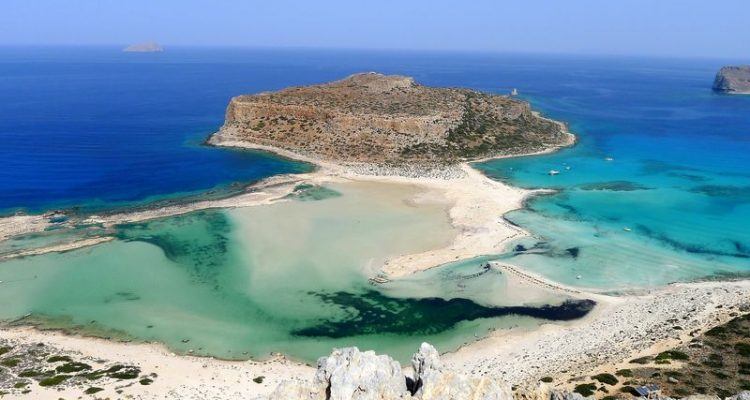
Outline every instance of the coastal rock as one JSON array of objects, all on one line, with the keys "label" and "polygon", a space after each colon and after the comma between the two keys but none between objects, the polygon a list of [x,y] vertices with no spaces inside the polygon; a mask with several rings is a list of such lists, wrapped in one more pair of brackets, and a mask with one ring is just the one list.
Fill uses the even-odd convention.
[{"label": "coastal rock", "polygon": [[317,85],[288,88],[281,91],[239,96],[232,99],[227,109],[224,126],[208,140],[213,144],[265,146],[316,159],[344,163],[369,163],[401,165],[438,165],[454,164],[459,161],[499,155],[529,153],[569,144],[573,141],[562,124],[539,116],[531,111],[529,103],[507,96],[493,95],[466,89],[429,87],[418,84],[410,77],[363,72],[338,81]]},{"label": "coastal rock", "polygon": [[688,396],[682,398],[682,400],[721,400],[719,396],[714,395],[700,394],[697,394]]},{"label": "coastal rock", "polygon": [[385,355],[377,355],[372,351],[361,352],[355,347],[336,349],[329,357],[323,357],[318,360],[318,367],[314,381],[314,387],[327,393],[326,398],[332,400],[351,400],[402,399],[406,393],[406,382],[399,363]]},{"label": "coastal rock", "polygon": [[743,391],[738,394],[734,396],[727,398],[727,400],[750,400],[750,391]]},{"label": "coastal rock", "polygon": [[424,342],[418,351],[412,358],[413,373],[408,378],[403,372],[399,363],[386,355],[377,355],[371,351],[361,352],[355,347],[334,350],[330,356],[320,358],[315,376],[312,382],[305,382],[298,380],[285,381],[277,387],[268,400],[438,400],[509,400],[513,398],[509,387],[487,378],[471,378],[451,370],[443,365],[435,348]]},{"label": "coastal rock", "polygon": [[550,394],[549,400],[583,400],[591,398],[595,397],[585,397],[578,393],[563,391],[552,391]]},{"label": "coastal rock", "polygon": [[423,343],[418,351],[413,357],[411,362],[415,374],[413,378],[415,392],[414,397],[419,399],[440,400],[465,399],[490,400],[513,399],[510,390],[502,387],[496,381],[482,377],[474,378],[452,371],[444,366],[436,349],[428,343]]},{"label": "coastal rock", "polygon": [[750,94],[750,65],[744,66],[726,66],[720,69],[715,78],[713,86],[714,90],[719,92],[733,94]]},{"label": "coastal rock", "polygon": [[163,47],[157,43],[153,42],[146,42],[142,43],[139,43],[128,46],[122,50],[124,52],[160,52],[164,51]]}]

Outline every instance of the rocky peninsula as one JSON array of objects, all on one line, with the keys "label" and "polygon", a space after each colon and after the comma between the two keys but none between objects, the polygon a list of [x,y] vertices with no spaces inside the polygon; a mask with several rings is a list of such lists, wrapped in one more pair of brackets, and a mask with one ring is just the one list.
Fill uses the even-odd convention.
[{"label": "rocky peninsula", "polygon": [[239,143],[277,148],[312,158],[338,163],[375,163],[379,165],[416,165],[453,164],[461,161],[506,155],[529,154],[572,143],[572,139],[561,123],[541,117],[532,111],[528,103],[511,97],[483,93],[467,89],[427,87],[419,84],[411,77],[373,73],[359,73],[338,81],[317,85],[288,88],[281,91],[239,96],[232,99],[227,109],[225,125],[209,141],[216,144]]},{"label": "rocky peninsula", "polygon": [[713,84],[713,88],[715,91],[729,94],[750,94],[750,65],[746,65],[742,66],[728,66],[722,67],[716,76]]}]

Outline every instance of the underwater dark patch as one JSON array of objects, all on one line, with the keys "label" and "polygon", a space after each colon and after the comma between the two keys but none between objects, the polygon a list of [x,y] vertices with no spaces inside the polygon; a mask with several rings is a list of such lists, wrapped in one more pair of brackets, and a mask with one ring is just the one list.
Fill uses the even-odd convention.
[{"label": "underwater dark patch", "polygon": [[490,307],[483,306],[468,299],[458,298],[447,300],[440,298],[400,298],[390,297],[372,289],[361,293],[338,292],[330,293],[310,293],[328,304],[337,306],[347,311],[347,316],[339,320],[320,320],[316,325],[296,330],[291,333],[297,336],[339,338],[362,335],[387,333],[406,335],[427,335],[439,333],[452,328],[460,322],[486,318],[499,317],[511,315],[525,316],[554,321],[565,321],[580,318],[592,310],[596,303],[592,300],[568,300],[558,305]]},{"label": "underwater dark patch", "polygon": [[302,201],[317,201],[330,198],[341,197],[341,193],[332,189],[323,186],[308,184],[300,184],[295,187],[292,193],[287,196],[287,197]]},{"label": "underwater dark patch", "polygon": [[565,250],[571,257],[576,258],[578,257],[580,252],[580,248],[578,247],[573,247],[571,248],[565,249]]},{"label": "underwater dark patch", "polygon": [[745,246],[740,245],[739,248],[735,243],[734,247],[737,251],[736,252],[712,249],[702,246],[678,241],[662,233],[657,232],[643,225],[638,224],[635,228],[637,232],[650,238],[661,242],[675,249],[684,251],[689,253],[696,254],[741,258],[743,259],[750,258],[750,254]]},{"label": "underwater dark patch", "polygon": [[633,182],[620,180],[622,181],[617,181],[599,182],[579,185],[578,188],[583,190],[594,191],[629,191],[646,190],[650,190],[653,188]]},{"label": "underwater dark patch", "polygon": [[665,174],[668,176],[682,179],[687,180],[693,182],[703,182],[709,180],[709,178],[700,175],[685,173],[672,172]]},{"label": "underwater dark patch", "polygon": [[124,241],[139,241],[152,244],[160,248],[168,259],[189,269],[191,273],[199,280],[204,282],[215,278],[220,268],[225,265],[228,251],[228,238],[231,228],[229,220],[222,212],[212,211],[202,211],[171,218],[132,224],[125,224],[117,227],[117,238]]},{"label": "underwater dark patch", "polygon": [[728,198],[732,200],[746,202],[750,202],[750,186],[713,185],[701,185],[690,189],[690,192],[701,194],[708,196],[715,197]]}]

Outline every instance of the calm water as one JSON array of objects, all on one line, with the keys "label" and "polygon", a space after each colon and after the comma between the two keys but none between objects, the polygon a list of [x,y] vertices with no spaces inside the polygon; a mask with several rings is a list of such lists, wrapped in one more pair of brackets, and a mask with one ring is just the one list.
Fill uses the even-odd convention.
[{"label": "calm water", "polygon": [[388,353],[405,361],[425,339],[448,351],[497,327],[534,327],[540,320],[580,318],[589,307],[545,307],[545,303],[558,305],[566,299],[543,293],[534,299],[513,292],[501,274],[491,273],[474,276],[481,268],[479,261],[441,268],[397,284],[376,287],[367,283],[367,272],[389,256],[426,250],[447,244],[454,235],[442,204],[411,206],[408,201],[416,194],[412,187],[376,184],[334,186],[324,201],[302,197],[297,201],[234,210],[205,212],[119,227],[117,241],[86,249],[8,261],[0,269],[0,319],[8,320],[31,313],[44,326],[73,328],[95,335],[155,340],[166,343],[175,350],[231,358],[265,357],[271,352],[282,352],[311,362],[334,347],[353,345]]},{"label": "calm water", "polygon": [[[560,192],[531,201],[528,208],[507,217],[535,235],[516,244],[518,249],[498,256],[563,282],[609,290],[723,276],[746,276],[750,266],[750,97],[720,96],[709,91],[714,73],[722,65],[743,60],[680,60],[512,55],[432,54],[221,49],[172,49],[162,54],[123,54],[112,48],[57,48],[53,49],[0,49],[0,210],[38,210],[67,206],[106,208],[213,191],[225,192],[268,175],[305,170],[310,167],[260,153],[208,148],[199,144],[222,123],[224,109],[231,95],[327,81],[362,71],[407,74],[428,85],[469,87],[504,94],[515,88],[544,113],[568,123],[581,140],[577,146],[552,155],[488,162],[477,166],[491,176],[520,186],[554,188]],[[117,241],[70,253],[39,256],[0,264],[0,299],[4,305],[0,318],[10,319],[30,312],[51,326],[76,326],[87,331],[162,341],[177,349],[239,359],[280,350],[307,360],[328,352],[331,346],[355,344],[404,357],[426,338],[445,351],[492,329],[518,325],[532,327],[541,319],[569,315],[565,309],[544,309],[543,304],[559,304],[563,299],[546,297],[524,298],[498,274],[476,275],[481,259],[461,261],[374,290],[364,278],[385,256],[435,246],[450,234],[441,207],[407,208],[402,193],[369,193],[342,187],[311,192],[293,202],[251,209],[200,213],[119,228]],[[82,232],[47,233],[0,244],[0,252],[57,241],[69,236],[98,234],[96,227]]]}]

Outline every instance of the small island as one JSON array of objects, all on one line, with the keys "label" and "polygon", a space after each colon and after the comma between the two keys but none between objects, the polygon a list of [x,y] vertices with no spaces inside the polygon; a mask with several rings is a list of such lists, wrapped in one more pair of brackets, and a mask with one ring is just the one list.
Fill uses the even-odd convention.
[{"label": "small island", "polygon": [[750,94],[750,65],[746,65],[744,66],[726,66],[721,68],[714,79],[713,89],[718,92],[730,94]]},{"label": "small island", "polygon": [[316,159],[339,163],[366,163],[382,165],[422,165],[449,164],[490,157],[536,153],[571,144],[574,140],[561,123],[544,118],[533,112],[528,103],[514,98],[458,88],[437,88],[420,85],[410,77],[392,75],[388,76],[372,72],[356,74],[335,82],[309,86],[288,88],[281,91],[239,96],[232,99],[228,107],[224,126],[209,141],[214,144],[239,143],[270,147]]},{"label": "small island", "polygon": [[164,50],[162,46],[155,42],[146,42],[142,43],[133,44],[124,48],[123,52],[148,53],[159,52],[163,52]]}]

